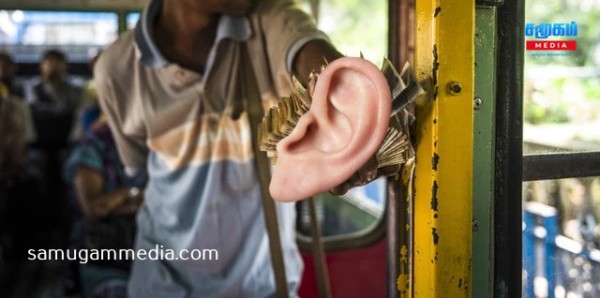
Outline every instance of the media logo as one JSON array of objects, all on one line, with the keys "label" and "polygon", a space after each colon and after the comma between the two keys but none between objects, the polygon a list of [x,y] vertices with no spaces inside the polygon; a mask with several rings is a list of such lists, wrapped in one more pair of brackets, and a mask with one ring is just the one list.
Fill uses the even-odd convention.
[{"label": "media logo", "polygon": [[[536,39],[526,41],[526,50],[541,51],[573,51],[577,49],[577,44],[575,40],[568,38],[576,37],[578,34],[578,27],[576,22],[573,21],[569,23],[540,23],[542,24],[527,23],[525,27],[525,36]],[[560,39],[547,39],[550,37],[559,37]],[[567,39],[561,39],[567,37]]]}]

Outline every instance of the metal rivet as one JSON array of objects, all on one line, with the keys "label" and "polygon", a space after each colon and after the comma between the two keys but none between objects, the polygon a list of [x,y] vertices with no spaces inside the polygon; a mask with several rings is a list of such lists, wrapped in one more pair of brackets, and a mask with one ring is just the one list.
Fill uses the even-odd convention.
[{"label": "metal rivet", "polygon": [[474,110],[479,110],[481,107],[483,103],[481,99],[477,97],[477,98],[474,99]]},{"label": "metal rivet", "polygon": [[462,91],[462,85],[458,82],[452,81],[447,84],[447,90],[450,95],[457,95],[461,93]]},{"label": "metal rivet", "polygon": [[472,227],[473,231],[477,231],[479,230],[480,222],[479,220],[473,220],[472,225]]}]

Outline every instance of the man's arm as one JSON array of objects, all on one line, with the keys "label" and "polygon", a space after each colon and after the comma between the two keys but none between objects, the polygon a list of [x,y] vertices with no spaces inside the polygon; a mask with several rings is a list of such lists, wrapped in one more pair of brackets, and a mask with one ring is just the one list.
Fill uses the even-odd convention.
[{"label": "man's arm", "polygon": [[143,196],[139,194],[132,195],[129,188],[121,187],[111,192],[106,192],[103,188],[105,181],[101,173],[94,169],[83,166],[77,169],[74,179],[74,184],[78,199],[86,218],[90,220],[94,220],[101,219],[111,214],[131,214],[135,212],[143,200]]},{"label": "man's arm", "polygon": [[314,70],[319,70],[326,62],[330,62],[343,56],[328,42],[324,40],[318,39],[319,40],[314,40],[307,43],[301,48],[294,59],[293,68],[294,75],[299,79],[302,84],[306,86],[310,73]]},{"label": "man's arm", "polygon": [[326,34],[318,29],[313,19],[306,12],[302,11],[294,0],[263,0],[256,12],[260,19],[260,27],[264,29],[265,51],[269,59],[270,74],[279,95],[284,95],[290,92],[289,87],[291,75],[295,76],[303,84],[308,83],[308,77],[312,70],[319,70],[321,66],[325,64],[325,60],[332,61],[342,56],[335,49],[330,43]]}]

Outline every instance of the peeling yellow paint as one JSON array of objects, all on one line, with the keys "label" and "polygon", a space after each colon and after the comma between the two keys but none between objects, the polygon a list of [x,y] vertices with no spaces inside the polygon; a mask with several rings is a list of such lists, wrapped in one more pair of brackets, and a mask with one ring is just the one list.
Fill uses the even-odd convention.
[{"label": "peeling yellow paint", "polygon": [[409,279],[410,277],[409,270],[408,249],[406,245],[402,245],[400,252],[400,272],[399,276],[397,280],[397,287],[402,297],[407,297],[410,287],[410,283]]},{"label": "peeling yellow paint", "polygon": [[[413,234],[414,238],[413,271],[410,276],[415,297],[470,297],[471,271],[471,243],[473,144],[473,111],[472,104],[474,96],[474,42],[475,2],[466,0],[416,0],[417,21],[415,68],[419,81],[430,77],[433,84],[433,100],[426,102],[418,102],[416,111],[417,127],[416,167]],[[448,92],[448,84],[460,84],[460,91]]]}]

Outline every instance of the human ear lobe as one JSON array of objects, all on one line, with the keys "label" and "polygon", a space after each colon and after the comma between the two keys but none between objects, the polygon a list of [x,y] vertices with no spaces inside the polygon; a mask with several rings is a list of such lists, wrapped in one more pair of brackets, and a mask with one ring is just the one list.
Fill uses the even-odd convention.
[{"label": "human ear lobe", "polygon": [[297,201],[336,187],[347,180],[366,163],[377,151],[383,140],[389,125],[391,105],[391,96],[389,87],[385,78],[379,69],[369,61],[359,58],[344,57],[331,62],[321,73],[314,88],[310,110],[301,117],[291,133],[277,144],[277,165],[271,181],[270,190],[273,199],[281,201]]}]

